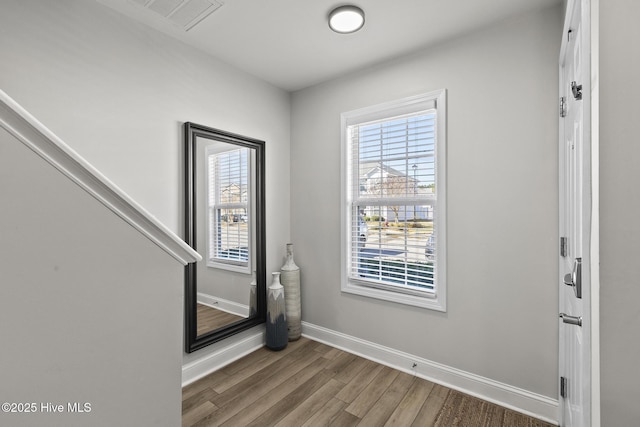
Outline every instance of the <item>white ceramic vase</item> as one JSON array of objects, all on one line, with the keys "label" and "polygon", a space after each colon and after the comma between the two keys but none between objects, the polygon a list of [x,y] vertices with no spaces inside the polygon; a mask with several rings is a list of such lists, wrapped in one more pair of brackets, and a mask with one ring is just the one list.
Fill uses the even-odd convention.
[{"label": "white ceramic vase", "polygon": [[295,264],[292,243],[286,244],[286,260],[281,269],[281,282],[284,288],[285,298],[286,315],[288,326],[288,341],[295,341],[301,337],[301,307],[300,284],[300,268]]}]

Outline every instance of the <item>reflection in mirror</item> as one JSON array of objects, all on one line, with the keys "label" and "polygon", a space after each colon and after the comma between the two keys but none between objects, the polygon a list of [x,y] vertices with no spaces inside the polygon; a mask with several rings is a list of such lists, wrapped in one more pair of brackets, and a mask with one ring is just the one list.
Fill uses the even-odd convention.
[{"label": "reflection in mirror", "polygon": [[191,123],[185,123],[185,169],[186,173],[185,212],[186,233],[185,240],[203,256],[203,261],[186,266],[185,299],[186,352],[191,352],[264,321],[265,312],[264,245],[264,142]]}]

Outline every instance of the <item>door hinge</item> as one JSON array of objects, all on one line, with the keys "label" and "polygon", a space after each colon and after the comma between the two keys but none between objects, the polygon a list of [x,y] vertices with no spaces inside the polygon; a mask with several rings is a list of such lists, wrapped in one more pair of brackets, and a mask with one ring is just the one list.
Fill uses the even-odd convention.
[{"label": "door hinge", "polygon": [[560,380],[560,395],[562,398],[566,398],[567,396],[567,380],[565,377],[561,377]]},{"label": "door hinge", "polygon": [[562,257],[566,257],[567,255],[567,238],[565,237],[561,237],[560,240],[560,254]]},{"label": "door hinge", "polygon": [[563,118],[566,116],[566,99],[564,96],[560,98],[560,109],[559,107],[560,113],[560,117]]}]

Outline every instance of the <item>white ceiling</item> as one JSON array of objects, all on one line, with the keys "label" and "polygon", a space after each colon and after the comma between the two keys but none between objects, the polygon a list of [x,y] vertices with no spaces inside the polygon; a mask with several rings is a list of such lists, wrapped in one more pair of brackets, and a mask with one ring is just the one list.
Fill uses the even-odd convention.
[{"label": "white ceiling", "polygon": [[342,35],[331,31],[327,24],[327,14],[335,7],[346,3],[334,0],[209,0],[222,5],[187,32],[183,29],[138,3],[179,0],[96,0],[128,16],[200,49],[226,62],[288,91],[293,91],[331,79],[343,74],[395,58],[525,12],[561,3],[564,0],[357,0],[350,2],[364,9],[366,22],[362,30],[354,34]]}]

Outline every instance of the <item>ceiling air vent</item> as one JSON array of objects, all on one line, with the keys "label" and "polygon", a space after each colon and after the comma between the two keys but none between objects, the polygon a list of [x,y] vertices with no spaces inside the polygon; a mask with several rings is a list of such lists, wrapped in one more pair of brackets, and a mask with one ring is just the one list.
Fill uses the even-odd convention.
[{"label": "ceiling air vent", "polygon": [[186,31],[188,31],[217,9],[222,6],[222,3],[215,0],[130,0],[150,10],[168,20]]}]

